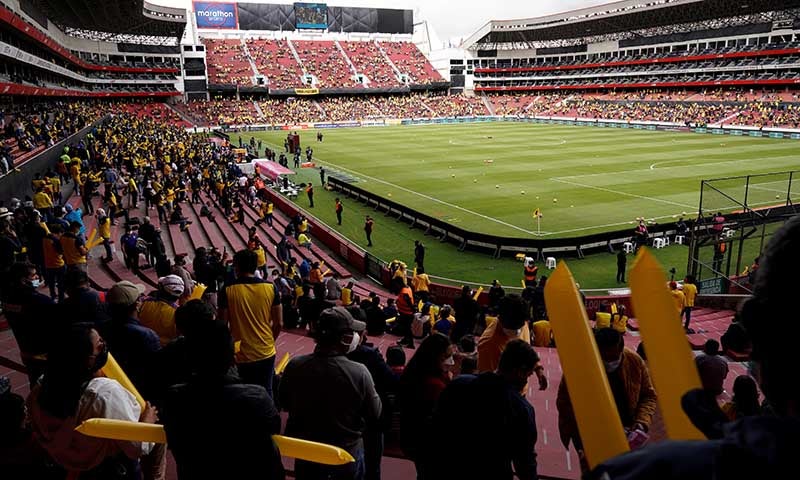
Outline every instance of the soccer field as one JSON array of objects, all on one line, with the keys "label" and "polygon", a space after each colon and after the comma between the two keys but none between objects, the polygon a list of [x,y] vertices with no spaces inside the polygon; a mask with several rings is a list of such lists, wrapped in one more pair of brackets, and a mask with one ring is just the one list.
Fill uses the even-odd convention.
[{"label": "soccer field", "polygon": [[[497,235],[529,238],[539,235],[544,238],[577,236],[605,231],[632,228],[637,216],[665,223],[685,213],[689,219],[697,215],[701,179],[800,169],[799,141],[640,130],[498,122],[491,123],[324,130],[324,143],[316,142],[314,131],[300,131],[302,148],[312,145],[315,161],[333,173],[339,171],[357,179],[359,186],[460,227]],[[750,206],[765,206],[783,202],[788,186],[785,179],[765,178],[748,193]],[[273,148],[282,147],[286,131],[252,133]],[[532,213],[538,207],[543,211],[540,233]],[[729,187],[731,196],[739,197],[744,191],[743,184]],[[716,209],[736,209],[734,202],[721,201]],[[791,199],[800,201],[800,186],[792,185]],[[241,134],[246,143],[251,133]]]}]

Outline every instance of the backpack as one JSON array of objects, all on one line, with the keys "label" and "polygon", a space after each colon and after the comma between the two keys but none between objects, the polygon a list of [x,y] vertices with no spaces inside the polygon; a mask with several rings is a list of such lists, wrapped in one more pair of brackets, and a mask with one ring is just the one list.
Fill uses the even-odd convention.
[{"label": "backpack", "polygon": [[146,253],[149,249],[149,244],[143,238],[139,237],[136,241],[135,248],[139,251],[143,253]]}]

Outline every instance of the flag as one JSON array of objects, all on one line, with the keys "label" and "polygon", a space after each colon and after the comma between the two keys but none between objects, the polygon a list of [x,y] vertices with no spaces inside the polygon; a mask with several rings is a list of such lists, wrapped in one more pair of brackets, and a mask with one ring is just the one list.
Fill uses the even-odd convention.
[{"label": "flag", "polygon": [[540,209],[541,208],[536,208],[533,213],[533,217],[536,218],[542,218],[542,213]]}]

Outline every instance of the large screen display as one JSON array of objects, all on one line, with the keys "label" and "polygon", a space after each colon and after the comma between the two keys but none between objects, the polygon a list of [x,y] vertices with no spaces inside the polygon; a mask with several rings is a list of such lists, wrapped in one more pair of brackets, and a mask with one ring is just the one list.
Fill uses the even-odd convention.
[{"label": "large screen display", "polygon": [[230,29],[238,29],[238,15],[236,3],[195,1],[193,3],[197,26],[199,28]]},{"label": "large screen display", "polygon": [[294,3],[294,9],[297,29],[326,29],[328,26],[328,9],[326,4],[318,3]]}]

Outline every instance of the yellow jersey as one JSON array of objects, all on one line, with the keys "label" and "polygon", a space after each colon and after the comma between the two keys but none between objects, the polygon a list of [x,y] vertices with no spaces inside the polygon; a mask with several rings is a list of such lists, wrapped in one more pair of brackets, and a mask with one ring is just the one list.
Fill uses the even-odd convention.
[{"label": "yellow jersey", "polygon": [[106,216],[107,217],[102,217],[98,219],[98,234],[101,238],[106,239],[111,239],[111,232],[110,225],[111,227],[111,222],[110,218]]},{"label": "yellow jersey", "polygon": [[175,311],[178,305],[170,303],[162,299],[152,297],[146,299],[142,304],[139,314],[139,320],[141,324],[155,331],[158,335],[162,346],[165,345],[178,336],[177,328],[175,324]]},{"label": "yellow jersey", "polygon": [[57,269],[65,266],[63,254],[63,249],[59,240],[54,237],[45,237],[43,240],[43,252],[45,268],[50,269]]},{"label": "yellow jersey", "polygon": [[81,251],[86,249],[85,243],[80,237],[68,232],[61,237],[60,242],[63,252],[64,262],[69,266],[82,264],[86,264],[87,262],[86,254]]},{"label": "yellow jersey", "polygon": [[428,275],[423,273],[423,274],[414,275],[412,278],[412,288],[417,292],[428,292],[429,290],[430,279],[429,279]]},{"label": "yellow jersey", "polygon": [[38,191],[40,192],[35,193],[33,197],[33,201],[34,207],[38,209],[43,209],[50,208],[54,205],[50,196],[50,195],[43,191]]},{"label": "yellow jersey", "polygon": [[696,285],[688,283],[684,283],[683,288],[683,292],[685,299],[685,307],[694,307],[695,301],[697,294],[697,289]]},{"label": "yellow jersey", "polygon": [[266,359],[275,356],[276,351],[272,327],[272,305],[280,305],[280,295],[273,283],[254,277],[245,277],[236,279],[219,292],[218,303],[220,309],[226,311],[232,335],[235,341],[241,341],[240,351],[236,355],[236,362],[241,363],[250,363]]}]

